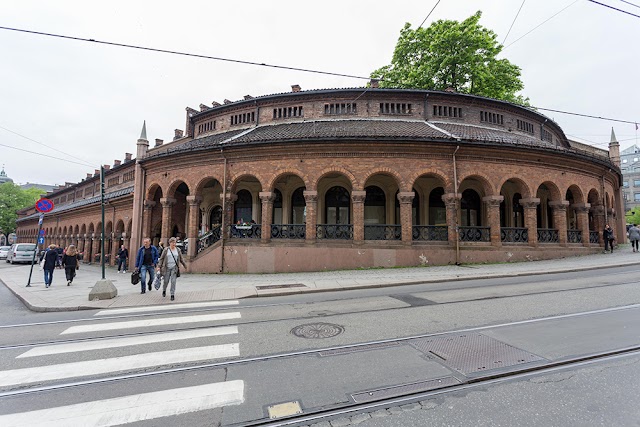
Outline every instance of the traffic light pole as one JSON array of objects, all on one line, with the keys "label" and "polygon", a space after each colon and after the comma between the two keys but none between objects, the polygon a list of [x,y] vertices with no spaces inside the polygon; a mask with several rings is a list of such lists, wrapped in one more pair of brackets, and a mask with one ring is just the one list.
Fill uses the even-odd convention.
[{"label": "traffic light pole", "polygon": [[100,182],[101,204],[101,220],[102,224],[101,233],[101,267],[102,279],[105,280],[105,256],[104,252],[105,248],[105,206],[105,197],[104,172],[104,168],[102,165],[100,168]]}]

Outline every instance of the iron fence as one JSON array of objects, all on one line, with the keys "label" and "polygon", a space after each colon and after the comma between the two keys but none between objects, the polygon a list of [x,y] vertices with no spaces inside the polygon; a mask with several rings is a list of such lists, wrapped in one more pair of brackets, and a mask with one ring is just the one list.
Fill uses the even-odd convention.
[{"label": "iron fence", "polygon": [[305,239],[306,235],[306,224],[271,224],[271,238],[278,239]]},{"label": "iron fence", "polygon": [[528,243],[528,229],[523,227],[501,227],[501,241],[504,243]]},{"label": "iron fence", "polygon": [[559,243],[559,235],[557,229],[548,229],[538,228],[537,231],[538,243]]},{"label": "iron fence", "polygon": [[459,234],[459,240],[462,242],[490,242],[490,227],[468,226],[458,226]]},{"label": "iron fence", "polygon": [[448,241],[448,226],[421,225],[414,225],[412,228],[412,240],[417,241]]},{"label": "iron fence", "polygon": [[349,240],[353,240],[353,225],[349,224],[316,224],[316,233],[317,239],[330,239]]},{"label": "iron fence", "polygon": [[379,224],[381,225],[365,225],[364,232],[364,240],[401,240],[401,225]]},{"label": "iron fence", "polygon": [[582,243],[582,231],[580,230],[569,229],[568,231],[567,229],[567,237],[568,243]]}]

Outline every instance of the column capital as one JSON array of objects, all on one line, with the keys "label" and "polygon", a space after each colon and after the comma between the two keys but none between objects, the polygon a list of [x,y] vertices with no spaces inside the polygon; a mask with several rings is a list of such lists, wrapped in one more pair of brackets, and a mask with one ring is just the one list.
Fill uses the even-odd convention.
[{"label": "column capital", "polygon": [[[234,203],[236,200],[237,202],[238,197],[236,194],[232,193],[226,193],[226,196],[227,202]],[[223,197],[222,193],[221,195],[221,199]]]},{"label": "column capital", "polygon": [[500,195],[496,196],[487,196],[482,198],[482,201],[491,207],[498,207],[503,200],[504,200],[504,196]]},{"label": "column capital", "polygon": [[306,203],[310,203],[317,202],[318,194],[318,192],[309,190],[310,191],[304,190],[303,193],[304,198]]},{"label": "column capital", "polygon": [[415,192],[411,191],[413,192],[399,192],[397,195],[398,200],[401,204],[405,203],[410,204],[412,203],[414,198],[415,198]]},{"label": "column capital", "polygon": [[597,205],[591,207],[591,211],[595,214],[593,215],[604,215],[605,210],[603,205]]},{"label": "column capital", "polygon": [[540,203],[540,199],[538,198],[524,198],[519,200],[519,204],[525,208],[536,208]]},{"label": "column capital", "polygon": [[161,198],[160,201],[161,204],[163,208],[164,208],[172,206],[176,203],[176,199],[172,198]]},{"label": "column capital", "polygon": [[151,200],[144,200],[143,205],[145,209],[151,209],[156,206],[156,202]]},{"label": "column capital", "polygon": [[186,200],[189,205],[192,206],[200,204],[202,202],[202,198],[197,196],[186,196]]},{"label": "column capital", "polygon": [[351,198],[353,203],[364,203],[366,196],[366,191],[362,190],[355,190],[351,192]]},{"label": "column capital", "polygon": [[266,203],[271,202],[275,199],[275,192],[259,192],[259,197],[262,203]]},{"label": "column capital", "polygon": [[447,193],[442,195],[442,199],[446,206],[447,205],[452,205],[458,203],[461,199],[463,194],[459,193]]},{"label": "column capital", "polygon": [[569,206],[570,202],[566,200],[560,200],[556,201],[551,201],[549,202],[549,206],[553,208],[554,210],[558,210],[562,211],[562,210],[566,211],[567,207]]},{"label": "column capital", "polygon": [[575,203],[570,205],[570,207],[579,213],[584,213],[589,212],[591,205],[588,203]]}]

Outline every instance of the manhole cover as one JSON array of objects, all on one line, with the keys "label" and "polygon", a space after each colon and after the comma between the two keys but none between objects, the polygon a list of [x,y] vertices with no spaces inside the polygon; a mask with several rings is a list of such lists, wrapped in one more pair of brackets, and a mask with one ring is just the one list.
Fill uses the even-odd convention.
[{"label": "manhole cover", "polygon": [[298,337],[304,338],[317,339],[328,338],[336,336],[344,332],[344,328],[340,325],[325,323],[312,323],[298,326],[292,329],[291,333]]}]

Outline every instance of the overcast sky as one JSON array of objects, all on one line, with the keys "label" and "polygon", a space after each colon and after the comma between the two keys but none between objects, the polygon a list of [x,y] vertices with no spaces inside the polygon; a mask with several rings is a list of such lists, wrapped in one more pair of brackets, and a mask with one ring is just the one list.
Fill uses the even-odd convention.
[{"label": "overcast sky", "polygon": [[[290,91],[292,83],[301,85],[303,90],[363,86],[367,81],[186,57],[0,30],[0,145],[0,162],[16,183],[36,182],[53,185],[79,181],[95,168],[134,152],[144,119],[147,123],[148,139],[172,140],[175,128],[185,129],[185,108],[227,99],[237,101],[248,95],[258,96]],[[187,3],[150,1],[69,1],[1,0],[0,5],[0,26],[222,57],[363,76],[389,63],[400,31],[406,21],[418,27],[437,1],[397,0],[393,2],[335,0],[311,1],[192,1]],[[640,67],[640,19],[582,0],[527,0],[504,44],[503,56],[522,68],[523,93],[536,106],[640,123],[640,85],[637,78]],[[438,19],[464,20],[478,10],[483,12],[480,24],[496,32],[502,43],[521,5],[521,0],[442,0],[424,26]],[[613,126],[623,149],[638,141],[635,125],[572,116],[542,111],[559,123],[569,137],[606,149]],[[6,145],[78,162],[77,158],[93,166],[79,165],[11,149]],[[640,9],[619,0],[600,0],[615,7],[640,15]],[[568,5],[567,9],[522,38],[529,31]]]}]

